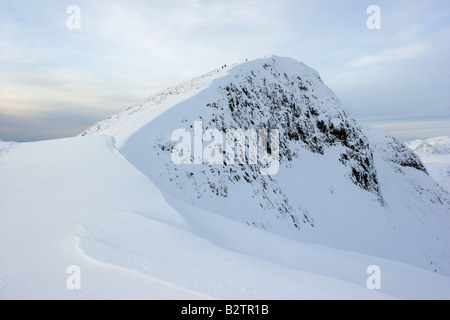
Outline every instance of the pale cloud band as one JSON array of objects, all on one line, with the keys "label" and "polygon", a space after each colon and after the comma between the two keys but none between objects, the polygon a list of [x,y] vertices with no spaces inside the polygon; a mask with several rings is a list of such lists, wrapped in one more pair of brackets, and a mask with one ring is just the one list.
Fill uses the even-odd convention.
[{"label": "pale cloud band", "polygon": [[379,53],[380,54],[366,56],[362,58],[356,60],[351,63],[352,66],[359,67],[363,67],[381,63],[392,62],[411,58],[419,56],[426,53],[427,46],[423,43],[415,44],[397,48],[384,51]]},{"label": "pale cloud band", "polygon": [[437,120],[435,121],[407,121],[401,122],[397,121],[379,124],[367,123],[368,126],[386,131],[403,141],[410,141],[415,139],[419,139],[430,138],[439,136],[446,135],[450,136],[450,120]]}]

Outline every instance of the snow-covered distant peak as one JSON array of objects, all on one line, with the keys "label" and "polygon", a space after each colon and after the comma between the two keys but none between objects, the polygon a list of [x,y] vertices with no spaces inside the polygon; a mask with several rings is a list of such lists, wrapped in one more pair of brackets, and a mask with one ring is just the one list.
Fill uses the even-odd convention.
[{"label": "snow-covered distant peak", "polygon": [[437,182],[446,190],[450,193],[450,136],[443,136],[422,140],[417,140],[405,143],[405,144],[420,157],[431,177]]},{"label": "snow-covered distant peak", "polygon": [[406,145],[421,157],[433,155],[446,154],[450,154],[450,136],[440,136],[442,137],[437,137],[424,140],[416,140],[406,143]]},{"label": "snow-covered distant peak", "polygon": [[426,142],[434,146],[450,146],[450,136],[440,136],[442,137],[438,137],[427,139]]}]

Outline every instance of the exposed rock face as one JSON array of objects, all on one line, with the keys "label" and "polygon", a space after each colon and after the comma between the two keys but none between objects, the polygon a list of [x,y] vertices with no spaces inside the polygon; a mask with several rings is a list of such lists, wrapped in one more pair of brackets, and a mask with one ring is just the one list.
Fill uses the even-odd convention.
[{"label": "exposed rock face", "polygon": [[[293,161],[302,161],[298,155],[306,150],[314,154],[326,156],[327,150],[338,150],[338,155],[333,161],[344,168],[345,174],[356,186],[373,195],[381,207],[386,205],[380,186],[374,162],[373,150],[366,135],[358,124],[342,106],[339,100],[323,82],[316,71],[299,62],[285,58],[273,57],[239,65],[227,71],[225,75],[217,77],[213,72],[157,94],[94,127],[84,134],[100,132],[114,126],[115,121],[150,110],[183,93],[198,90],[196,94],[174,105],[142,129],[141,138],[151,141],[151,151],[148,155],[148,163],[142,164],[144,158],[135,161],[138,167],[175,198],[212,211],[218,202],[235,211],[236,204],[230,205],[230,195],[243,192],[249,195],[247,206],[248,216],[241,212],[237,219],[268,230],[272,227],[270,220],[263,217],[273,216],[286,222],[294,229],[315,226],[314,219],[303,205],[286,195],[286,185],[276,177],[260,175],[260,164],[228,165],[226,160],[223,165],[175,165],[170,159],[170,154],[177,142],[171,141],[170,136],[174,129],[183,128],[193,133],[195,121],[202,121],[203,130],[217,129],[225,134],[228,129],[280,130],[279,155],[280,170],[291,170]],[[385,154],[386,161],[426,172],[418,157],[393,138],[387,138],[386,143],[379,147]],[[136,135],[123,148],[124,155],[137,144]],[[247,160],[251,146],[248,138],[245,145]],[[225,158],[225,142],[222,149]],[[267,151],[272,151],[270,142]],[[255,210],[259,218],[255,219]],[[232,213],[226,215],[234,217]]]}]

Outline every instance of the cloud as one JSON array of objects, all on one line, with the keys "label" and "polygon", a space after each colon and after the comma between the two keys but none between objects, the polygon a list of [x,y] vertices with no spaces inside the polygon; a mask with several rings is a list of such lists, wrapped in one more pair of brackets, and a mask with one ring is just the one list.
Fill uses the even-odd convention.
[{"label": "cloud", "polygon": [[[86,9],[81,8],[86,20],[82,25],[89,37],[89,41],[95,44],[101,44],[110,51],[114,51],[114,59],[128,55],[137,56],[141,61],[146,54],[150,64],[152,59],[174,64],[183,71],[189,74],[189,69],[219,60],[224,64],[226,58],[234,60],[240,54],[239,61],[245,53],[252,49],[256,52],[271,45],[279,39],[273,35],[283,30],[283,20],[276,8],[276,1],[199,1],[192,0],[188,1],[175,1],[152,4],[134,1],[125,5],[116,3],[104,5],[98,8],[88,3]],[[264,52],[258,55],[269,54],[273,52]]]},{"label": "cloud", "polygon": [[369,55],[351,62],[351,65],[355,67],[364,67],[377,64],[396,61],[407,59],[414,57],[419,56],[426,52],[427,47],[424,43],[415,44],[393,49],[387,50],[379,53],[375,55]]},{"label": "cloud", "polygon": [[16,71],[11,74],[0,74],[0,95],[2,98],[0,102],[0,111],[10,114],[36,114],[40,112],[51,112],[72,111],[73,106],[77,106],[78,111],[85,113],[91,109],[104,110],[119,109],[118,104],[124,104],[121,108],[126,107],[125,103],[137,102],[129,99],[127,96],[128,91],[118,88],[112,90],[108,83],[93,73],[86,69],[82,69],[67,67],[51,68],[44,66],[35,66],[33,70]]},{"label": "cloud", "polygon": [[85,113],[81,113],[75,109],[70,112],[65,111],[63,112],[44,112],[32,114],[28,114],[14,115],[6,114],[0,111],[0,136],[3,141],[34,141],[75,136],[88,128],[93,123],[102,119],[102,116],[89,115]]},{"label": "cloud", "polygon": [[450,136],[450,120],[435,120],[433,121],[399,121],[380,123],[375,124],[373,123],[366,123],[368,126],[386,131],[403,141],[409,141],[420,138],[422,139],[426,138],[430,138],[438,136]]}]

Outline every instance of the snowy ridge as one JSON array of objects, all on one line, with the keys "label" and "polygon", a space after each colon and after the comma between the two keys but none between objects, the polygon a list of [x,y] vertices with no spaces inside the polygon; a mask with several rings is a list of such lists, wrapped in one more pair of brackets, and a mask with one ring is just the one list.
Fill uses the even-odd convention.
[{"label": "snowy ridge", "polygon": [[[442,217],[448,226],[450,221],[446,213],[450,208],[449,196],[427,176],[427,172],[419,158],[404,145],[388,135],[362,129],[342,106],[339,100],[323,82],[316,71],[295,60],[274,56],[249,62],[201,77],[177,87],[165,91],[165,95],[170,96],[170,92],[182,93],[184,100],[178,99],[172,105],[163,102],[159,107],[165,110],[155,117],[152,112],[159,95],[153,96],[137,106],[142,125],[130,126],[135,118],[123,116],[113,125],[102,123],[103,133],[115,135],[119,149],[126,159],[148,177],[167,195],[194,206],[250,225],[290,237],[356,251],[397,259],[399,255],[389,249],[373,250],[384,243],[387,248],[393,240],[400,246],[421,248],[431,240],[429,231],[417,231],[414,240],[406,246],[410,233],[400,221],[413,213],[418,224],[428,224],[440,232],[437,252],[427,257],[411,249],[399,260],[417,263],[425,268],[447,273],[449,262],[446,254],[450,241],[439,221]],[[170,140],[173,130],[183,128],[193,132],[194,121],[202,121],[204,129],[280,129],[280,170],[276,176],[261,176],[258,165],[174,165],[170,155],[175,142]],[[379,243],[375,245],[370,239],[355,243],[352,239],[366,236],[363,229],[372,229]],[[412,197],[421,199],[415,208],[403,201]],[[342,230],[336,230],[335,225],[339,225],[353,237],[342,237]],[[391,212],[398,220],[386,219],[386,212]],[[441,218],[423,217],[427,213],[433,212]],[[391,228],[392,236],[385,236],[386,228]],[[390,187],[401,184],[401,190]],[[126,126],[127,135],[122,134]]]},{"label": "snowy ridge", "polygon": [[424,172],[427,173],[426,169],[418,156],[414,153],[405,145],[400,142],[395,138],[385,133],[371,129],[366,129],[366,132],[371,132],[374,138],[372,143],[372,147],[376,150],[382,155],[384,160],[393,164],[397,164],[401,167],[411,167]]}]

